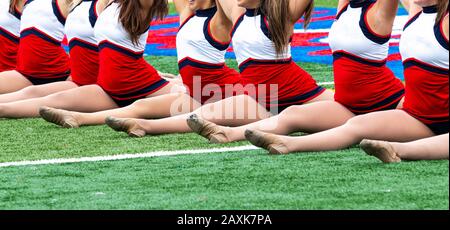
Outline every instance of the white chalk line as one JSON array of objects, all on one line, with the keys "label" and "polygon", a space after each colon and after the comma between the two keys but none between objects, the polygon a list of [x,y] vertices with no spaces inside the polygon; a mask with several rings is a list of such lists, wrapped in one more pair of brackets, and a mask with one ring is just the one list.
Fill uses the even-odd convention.
[{"label": "white chalk line", "polygon": [[183,155],[194,155],[198,154],[219,153],[235,152],[239,152],[258,149],[257,147],[249,145],[245,146],[222,148],[203,149],[191,150],[167,151],[161,151],[145,153],[137,154],[126,154],[116,155],[102,156],[90,157],[72,158],[50,159],[44,160],[26,161],[10,162],[0,163],[0,168],[10,167],[27,166],[50,165],[66,164],[79,163],[91,162],[114,161],[123,160],[144,158],[161,157]]},{"label": "white chalk line", "polygon": [[317,84],[322,86],[326,85],[333,85],[336,83],[332,82],[321,82]]}]

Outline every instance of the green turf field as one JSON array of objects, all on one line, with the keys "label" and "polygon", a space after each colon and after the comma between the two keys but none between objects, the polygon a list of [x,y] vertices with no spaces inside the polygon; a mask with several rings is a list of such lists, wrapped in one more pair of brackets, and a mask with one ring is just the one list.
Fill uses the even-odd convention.
[{"label": "green turf field", "polygon": [[[264,150],[248,150],[231,152],[134,159],[125,160],[51,165],[0,167],[0,209],[251,209],[449,209],[449,161],[412,162],[390,165],[382,165],[375,159],[367,156],[356,146],[347,150],[322,153],[297,154],[286,156],[268,156]],[[125,134],[113,132],[108,127],[90,127],[73,130],[61,129],[40,119],[0,120],[0,163],[52,159],[73,158],[166,151],[207,149],[249,145],[246,141],[229,145],[210,145],[203,139],[194,134],[154,136],[138,139],[128,138]],[[332,81],[332,70],[330,66],[313,64],[299,63],[320,82]],[[161,71],[177,73],[176,57],[149,57],[148,61]],[[318,6],[333,6],[335,1],[316,1]],[[236,67],[236,62],[229,60],[229,66]]]}]

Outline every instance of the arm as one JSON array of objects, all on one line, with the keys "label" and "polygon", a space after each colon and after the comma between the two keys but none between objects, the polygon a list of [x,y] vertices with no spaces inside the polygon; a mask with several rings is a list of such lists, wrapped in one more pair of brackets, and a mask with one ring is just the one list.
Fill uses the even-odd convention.
[{"label": "arm", "polygon": [[443,31],[444,35],[448,40],[449,38],[449,14],[447,14],[444,19],[443,22]]},{"label": "arm", "polygon": [[337,12],[340,12],[344,7],[345,6],[349,4],[349,0],[339,0],[338,5]]},{"label": "arm", "polygon": [[173,1],[175,6],[176,11],[180,14],[181,13],[185,10],[186,6],[187,6],[188,0],[175,0]]},{"label": "arm", "polygon": [[[216,3],[217,7],[217,11],[213,18],[212,17],[211,26],[211,32],[213,37],[221,42],[225,43],[230,41],[231,39],[230,34],[233,27],[233,23],[227,16],[222,8],[220,4]],[[218,0],[215,1],[218,2]]]},{"label": "arm", "polygon": [[399,1],[395,0],[378,0],[375,4],[369,11],[367,17],[368,23],[370,28],[377,34],[382,36],[386,36],[392,33],[393,26],[395,18],[397,14],[398,9]]},{"label": "arm", "polygon": [[410,18],[414,16],[421,11],[422,11],[422,9],[421,7],[413,3],[412,0],[401,0],[402,4],[408,12]]},{"label": "arm", "polygon": [[292,23],[295,24],[304,14],[306,9],[313,0],[290,0],[289,5],[290,9],[290,14]]},{"label": "arm", "polygon": [[238,6],[237,0],[216,0],[217,5],[221,8],[223,12],[229,20],[233,21],[233,25],[237,20],[245,11],[245,9],[241,7]]},{"label": "arm", "polygon": [[176,10],[180,16],[180,23],[186,22],[185,21],[188,17],[194,13],[195,12],[191,12],[191,10],[187,7],[188,3],[188,0],[176,0],[172,1],[174,2]]}]

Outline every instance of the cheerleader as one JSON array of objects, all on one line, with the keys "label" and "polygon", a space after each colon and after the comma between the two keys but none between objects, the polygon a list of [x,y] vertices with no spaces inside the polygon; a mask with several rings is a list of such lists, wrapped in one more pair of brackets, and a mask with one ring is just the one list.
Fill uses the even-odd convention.
[{"label": "cheerleader", "polygon": [[16,91],[32,85],[39,85],[62,81],[66,81],[70,74],[69,58],[65,51],[60,45],[64,37],[64,26],[67,14],[67,0],[34,0],[25,2],[23,12],[21,17],[20,38],[20,43],[17,55],[17,65],[15,70],[0,73],[0,94],[8,93]]},{"label": "cheerleader", "polygon": [[[331,130],[303,137],[288,137],[275,135],[249,129],[246,133],[246,138],[255,145],[266,149],[273,154],[285,154],[293,152],[324,151],[342,149],[358,143],[365,139],[383,140],[393,142],[410,142],[445,134],[449,132],[449,79],[448,74],[449,66],[448,39],[449,35],[448,26],[448,0],[431,0],[429,1],[414,1],[424,9],[411,19],[406,25],[400,43],[400,49],[405,69],[406,91],[403,109],[371,113],[350,119],[346,124]],[[394,153],[389,155],[372,151],[370,146],[375,145],[363,141],[362,145],[369,153],[378,157],[385,162],[396,162],[398,158],[411,159],[448,159],[448,155],[436,151],[433,155],[409,156],[403,156],[395,150],[388,153]]]},{"label": "cheerleader", "polygon": [[[225,90],[227,85],[233,85],[240,82],[240,74],[225,65],[225,55],[231,39],[230,34],[232,26],[223,15],[222,9],[217,7],[214,0],[197,0],[188,2],[187,0],[175,0],[175,6],[180,15],[180,26],[177,36],[177,46],[179,71],[183,82],[189,93],[179,93],[163,95],[156,98],[148,98],[137,101],[131,105],[123,108],[95,113],[80,113],[47,108],[42,110],[42,117],[64,127],[75,128],[84,125],[95,125],[104,124],[107,116],[145,118],[159,118],[168,117],[174,114],[174,107],[177,114],[190,112],[204,104],[220,100],[226,96]],[[201,86],[195,90],[196,85]],[[209,92],[207,95],[201,92]]]},{"label": "cheerleader", "polygon": [[[317,85],[314,79],[309,74],[294,63],[291,56],[290,42],[294,25],[304,14],[306,19],[305,28],[308,24],[313,8],[313,1],[281,0],[248,1],[224,0],[217,0],[218,5],[223,9],[226,17],[235,25],[232,31],[233,48],[240,68],[242,85],[234,88],[234,92],[241,95],[228,98],[224,100],[204,106],[193,112],[207,119],[223,125],[240,126],[267,118],[293,105],[306,104],[318,101],[331,100],[334,94]],[[186,122],[189,115],[181,115],[175,117],[157,120],[142,120],[109,118],[106,123],[117,131],[123,131],[132,136],[141,137],[147,134],[160,134],[193,132]]]},{"label": "cheerleader", "polygon": [[[0,104],[0,117],[17,118],[39,116],[39,107],[47,106],[84,112],[95,112],[112,109],[129,105],[135,101],[143,98],[163,95],[171,92],[173,84],[161,78],[157,71],[143,59],[143,55],[148,34],[149,24],[155,18],[161,19],[168,13],[168,3],[164,0],[155,0],[151,5],[146,1],[119,0],[113,2],[106,7],[97,7],[98,18],[94,28],[95,37],[99,44],[99,69],[97,84],[83,86],[36,99],[23,100],[13,103]],[[100,6],[108,5],[109,0],[99,0]]]},{"label": "cheerleader", "polygon": [[51,94],[85,85],[95,84],[97,80],[99,62],[98,57],[98,46],[92,30],[97,18],[97,4],[98,0],[89,0],[85,1],[79,0],[65,0],[60,2],[60,8],[64,15],[70,11],[65,24],[65,31],[69,44],[69,52],[71,60],[70,64],[71,72],[71,81],[64,81],[40,85],[30,86],[18,91],[6,94],[0,95],[0,103],[6,103],[35,98],[47,96]]},{"label": "cheerleader", "polygon": [[331,28],[329,36],[329,44],[333,52],[333,63],[335,87],[335,101],[325,101],[306,105],[290,107],[277,116],[249,125],[238,127],[226,127],[217,125],[194,116],[187,120],[191,128],[196,132],[214,143],[223,143],[244,140],[246,129],[254,129],[279,134],[288,134],[300,131],[310,133],[319,132],[340,126],[353,117],[371,112],[401,108],[404,91],[404,85],[386,65],[388,54],[390,37],[399,2],[390,0],[366,1],[356,1],[340,0],[339,5],[339,12]]},{"label": "cheerleader", "polygon": [[11,70],[14,70],[16,67],[16,59],[19,43],[19,37],[20,25],[21,13],[23,5],[23,2],[18,0],[12,0],[8,1],[4,1],[0,2],[0,46],[2,47],[0,50],[0,72]]}]

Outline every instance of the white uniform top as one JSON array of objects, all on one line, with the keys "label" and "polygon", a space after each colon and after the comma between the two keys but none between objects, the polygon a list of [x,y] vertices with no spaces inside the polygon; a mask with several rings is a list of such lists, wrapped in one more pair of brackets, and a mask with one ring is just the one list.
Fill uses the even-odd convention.
[{"label": "white uniform top", "polygon": [[218,9],[215,7],[210,9],[197,11],[196,14],[187,19],[180,27],[179,32],[178,30],[176,41],[178,57],[179,62],[188,58],[207,63],[216,64],[220,64],[225,62],[226,49],[229,47],[229,43],[221,43],[213,38],[210,32],[210,22]]},{"label": "white uniform top", "polygon": [[65,28],[65,33],[70,46],[72,47],[73,43],[79,42],[84,43],[89,46],[97,46],[98,43],[95,37],[94,32],[94,27],[97,19],[96,4],[98,0],[83,0],[80,4],[76,6],[68,16],[66,21]]},{"label": "white uniform top", "polygon": [[146,46],[146,42],[148,37],[148,30],[139,37],[138,44],[133,44],[131,38],[130,40],[129,35],[119,20],[119,3],[113,2],[100,14],[97,20],[94,30],[95,35],[99,44],[100,48],[107,46],[114,48],[121,52],[125,53],[136,58],[142,57],[144,51]]},{"label": "white uniform top", "polygon": [[21,19],[21,37],[26,35],[33,34],[40,36],[42,35],[51,40],[55,43],[60,43],[64,38],[64,30],[65,18],[62,14],[59,8],[58,4],[56,0],[27,0],[24,7]]},{"label": "white uniform top", "polygon": [[290,44],[282,54],[277,55],[275,45],[270,38],[270,35],[268,27],[268,23],[265,16],[259,12],[256,16],[255,14],[255,10],[247,9],[246,13],[238,19],[238,20],[233,31],[233,46],[237,61],[240,65],[249,60],[273,61],[291,59],[291,49]]},{"label": "white uniform top", "polygon": [[426,7],[423,11],[411,19],[406,25],[400,41],[400,50],[403,61],[414,59],[433,66],[449,70],[449,41],[444,36],[442,29],[442,22],[436,25],[435,21],[437,16],[437,11],[435,7]]},{"label": "white uniform top", "polygon": [[382,61],[386,60],[388,56],[390,35],[383,37],[374,33],[367,24],[366,16],[368,10],[374,3],[374,1],[365,1],[367,2],[360,3],[352,2],[339,13],[331,28],[329,35],[329,45],[333,52],[333,53],[343,51],[363,59],[366,59],[370,61]]},{"label": "white uniform top", "polygon": [[21,22],[20,20],[21,16],[20,12],[15,11],[12,15],[9,11],[9,1],[5,0],[1,0],[3,1],[0,1],[0,33],[7,32],[6,36],[10,35],[14,35],[13,39],[18,39],[20,35],[20,26]]}]

